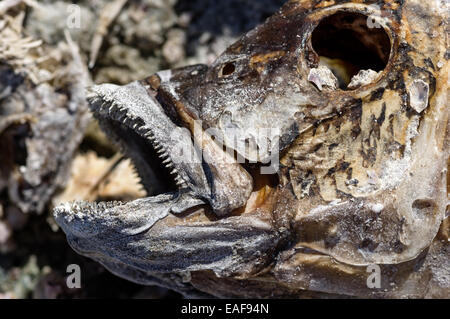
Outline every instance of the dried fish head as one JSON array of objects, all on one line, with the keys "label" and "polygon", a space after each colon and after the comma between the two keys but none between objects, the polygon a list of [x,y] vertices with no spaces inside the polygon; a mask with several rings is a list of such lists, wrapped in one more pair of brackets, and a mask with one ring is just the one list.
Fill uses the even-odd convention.
[{"label": "dried fish head", "polygon": [[[242,37],[209,67],[202,65],[157,73],[145,80],[123,87],[104,85],[93,88],[90,100],[94,113],[110,137],[119,142],[134,161],[148,191],[156,180],[171,180],[159,176],[158,150],[173,170],[179,190],[126,204],[95,205],[84,203],[63,205],[55,210],[56,218],[76,250],[97,260],[118,275],[143,284],[161,284],[188,294],[198,290],[217,296],[301,296],[304,290],[360,296],[423,296],[429,292],[445,294],[450,284],[442,275],[448,258],[438,265],[431,260],[445,250],[436,239],[444,218],[447,204],[448,112],[448,12],[441,1],[379,1],[371,5],[353,1],[291,1],[265,23]],[[398,267],[382,291],[372,292],[366,284],[366,267],[373,264]],[[275,157],[281,159],[276,174],[264,175],[260,169]],[[239,283],[246,280],[254,283],[245,288]],[[187,154],[195,154],[188,160],[183,160]],[[416,270],[425,264],[430,268]],[[419,290],[425,284],[430,288]]]}]

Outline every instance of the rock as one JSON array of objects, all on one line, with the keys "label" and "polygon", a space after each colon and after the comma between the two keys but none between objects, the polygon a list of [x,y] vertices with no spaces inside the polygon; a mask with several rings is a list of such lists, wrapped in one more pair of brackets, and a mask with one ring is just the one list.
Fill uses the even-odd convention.
[{"label": "rock", "polygon": [[65,39],[64,30],[68,30],[75,42],[81,44],[82,51],[89,52],[90,48],[90,42],[95,30],[95,25],[91,22],[96,20],[95,15],[88,7],[79,4],[75,6],[71,3],[62,1],[53,1],[49,3],[40,3],[30,11],[30,14],[27,20],[27,29],[34,38],[41,39],[50,45],[56,45]]},{"label": "rock", "polygon": [[150,74],[157,71],[160,66],[160,60],[153,58],[149,58],[147,59],[141,56],[141,54],[137,49],[123,45],[114,45],[109,48],[99,62],[100,68],[95,78],[95,82],[99,83],[104,82],[108,82],[124,84],[134,80],[138,80],[144,78]]},{"label": "rock", "polygon": [[178,29],[172,29],[168,34],[168,39],[165,43],[163,47],[162,53],[164,58],[169,64],[174,65],[179,64],[183,62],[185,58],[185,51],[184,47],[186,43],[186,38],[185,34],[182,30]]}]

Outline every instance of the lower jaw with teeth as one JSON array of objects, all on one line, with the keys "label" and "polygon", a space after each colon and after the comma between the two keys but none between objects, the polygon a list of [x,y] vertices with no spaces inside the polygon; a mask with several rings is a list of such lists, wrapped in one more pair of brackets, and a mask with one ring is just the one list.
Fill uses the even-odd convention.
[{"label": "lower jaw with teeth", "polygon": [[[249,269],[260,270],[266,263],[266,259],[270,256],[269,252],[280,239],[274,231],[269,222],[255,221],[251,214],[247,217],[243,211],[242,215],[219,220],[213,215],[210,208],[187,192],[180,191],[136,200],[129,202],[93,203],[81,202],[62,205],[56,208],[54,214],[57,222],[66,234],[68,242],[75,251],[100,263],[116,275],[143,285],[159,285],[176,291],[188,297],[206,297],[193,288],[186,278],[190,276],[190,272],[213,271],[218,277],[238,276],[249,273]],[[262,197],[271,197],[267,191],[262,195],[258,192],[252,195],[250,202],[261,206]],[[261,256],[255,259],[254,252],[262,252]],[[250,205],[247,210],[254,210]]]},{"label": "lower jaw with teeth", "polygon": [[128,203],[95,204],[79,203],[63,205],[55,209],[56,220],[67,235],[67,240],[75,251],[99,262],[116,275],[143,285],[155,284],[169,288],[188,296],[195,296],[194,290],[184,278],[192,272],[211,270],[219,277],[245,274],[250,269],[262,269],[269,255],[264,253],[260,257],[255,259],[254,253],[270,251],[275,243],[279,240],[269,224],[257,222],[252,217],[232,217],[222,220],[217,220],[209,215],[207,207],[197,206],[186,215],[178,217],[171,213],[175,206],[181,210],[192,205],[189,197],[166,194],[149,198],[141,199]]}]

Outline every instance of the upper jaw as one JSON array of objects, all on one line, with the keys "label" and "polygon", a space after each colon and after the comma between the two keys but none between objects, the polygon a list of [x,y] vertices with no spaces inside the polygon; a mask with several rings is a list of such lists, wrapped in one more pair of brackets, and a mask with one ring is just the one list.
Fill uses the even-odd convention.
[{"label": "upper jaw", "polygon": [[[205,135],[195,136],[188,129],[175,124],[171,105],[162,106],[157,97],[160,92],[143,80],[123,86],[108,84],[90,87],[88,98],[91,108],[101,127],[114,142],[118,143],[125,155],[132,159],[141,178],[143,185],[149,194],[163,194],[164,201],[158,207],[145,201],[142,205],[147,206],[147,214],[158,215],[161,210],[170,213],[180,213],[196,206],[208,204],[217,215],[225,215],[245,205],[253,189],[253,182],[251,177],[239,164],[223,154],[223,150]],[[77,226],[72,226],[76,217],[81,211],[104,212],[106,207],[79,203],[70,205],[64,205],[56,209],[57,221],[69,230],[78,231]],[[171,80],[167,73],[157,75],[161,83]],[[116,204],[118,210],[130,211],[128,204]],[[155,200],[158,204],[160,197],[149,197],[150,201]],[[165,166],[166,174],[161,173],[161,165]],[[168,204],[169,210],[164,209]]]},{"label": "upper jaw", "polygon": [[[192,143],[189,131],[174,124],[167,115],[161,105],[154,97],[154,93],[139,82],[134,82],[125,86],[106,84],[93,87],[88,98],[94,114],[107,134],[117,140],[121,145],[125,153],[133,159],[144,183],[152,182],[152,176],[145,176],[148,172],[153,170],[156,175],[155,167],[151,167],[153,163],[148,163],[147,152],[154,151],[173,177],[179,189],[190,189],[200,197],[204,197],[209,191],[208,184],[196,151]],[[179,156],[179,149],[193,157],[188,159]],[[122,136],[124,130],[130,132],[133,136]]]}]

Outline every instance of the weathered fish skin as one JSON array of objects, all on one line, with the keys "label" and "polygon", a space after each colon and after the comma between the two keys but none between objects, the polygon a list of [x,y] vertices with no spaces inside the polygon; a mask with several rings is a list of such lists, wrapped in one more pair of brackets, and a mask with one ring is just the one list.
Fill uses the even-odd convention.
[{"label": "weathered fish skin", "polygon": [[[219,297],[292,297],[313,296],[317,293],[369,297],[450,297],[450,288],[447,204],[449,137],[448,77],[449,71],[448,12],[445,1],[292,1],[265,23],[242,37],[210,66],[196,66],[158,73],[145,80],[122,87],[103,85],[91,89],[91,108],[110,137],[118,142],[134,161],[147,188],[168,177],[158,173],[156,148],[173,171],[179,190],[170,192],[170,183],[166,183],[167,194],[127,203],[100,204],[78,203],[62,205],[55,210],[55,218],[67,235],[69,244],[79,253],[97,260],[117,275],[142,284],[156,284],[169,287],[187,295],[196,295],[195,291]],[[343,88],[343,75],[328,62],[324,68],[311,39],[321,22],[337,14],[343,29],[351,27],[366,48],[373,66],[351,79],[351,89]],[[381,266],[382,280],[379,289],[369,289],[367,269],[374,265]],[[261,175],[261,168],[276,157],[279,151],[280,165],[276,174]],[[179,147],[204,156],[180,162]],[[237,157],[224,155],[220,141],[237,152]],[[376,27],[372,33],[361,33],[366,23]],[[262,139],[257,130],[271,128]],[[365,62],[357,53],[356,64]],[[246,158],[246,164],[240,164],[238,158]]]}]

